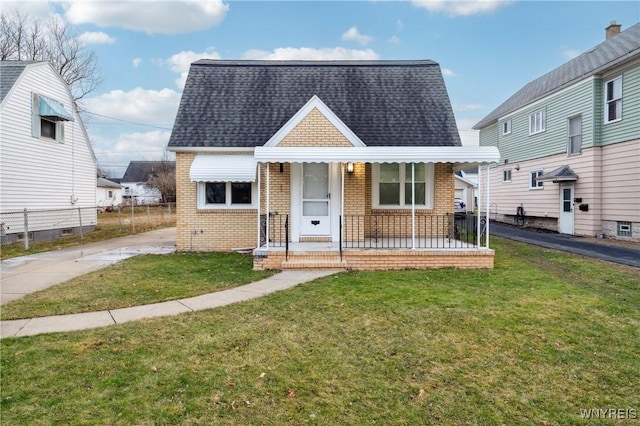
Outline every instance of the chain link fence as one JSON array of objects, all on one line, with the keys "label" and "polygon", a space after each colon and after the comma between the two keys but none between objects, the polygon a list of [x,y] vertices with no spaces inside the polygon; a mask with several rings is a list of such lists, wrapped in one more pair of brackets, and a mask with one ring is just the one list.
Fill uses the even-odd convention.
[{"label": "chain link fence", "polygon": [[126,231],[134,233],[166,224],[175,223],[175,204],[171,203],[157,205],[135,206],[93,207],[63,209],[31,210],[0,212],[0,244],[6,245],[23,242],[25,250],[29,250],[29,242],[48,241],[66,237],[79,236],[82,242],[85,235],[98,229],[116,234],[121,234]]}]

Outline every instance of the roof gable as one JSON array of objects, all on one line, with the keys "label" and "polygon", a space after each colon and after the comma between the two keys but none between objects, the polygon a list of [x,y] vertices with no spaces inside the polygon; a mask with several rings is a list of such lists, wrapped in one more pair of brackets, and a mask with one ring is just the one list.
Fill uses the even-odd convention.
[{"label": "roof gable", "polygon": [[277,133],[270,138],[264,146],[276,146],[285,140],[285,138],[315,110],[316,110],[353,146],[365,146],[358,136],[346,126],[330,108],[315,94]]},{"label": "roof gable", "polygon": [[367,146],[461,146],[455,120],[439,65],[432,61],[248,61],[201,60],[192,64],[189,73],[169,143],[169,148],[251,148],[262,146],[271,139],[315,96],[326,106],[325,117],[335,115],[344,125],[343,134],[353,133],[352,141],[359,140]]},{"label": "roof gable", "polygon": [[502,117],[542,98],[580,81],[608,70],[634,58],[640,56],[640,22],[617,35],[601,43],[590,50],[567,62],[537,79],[530,82],[509,98],[474,126],[474,129],[480,129],[495,122]]}]

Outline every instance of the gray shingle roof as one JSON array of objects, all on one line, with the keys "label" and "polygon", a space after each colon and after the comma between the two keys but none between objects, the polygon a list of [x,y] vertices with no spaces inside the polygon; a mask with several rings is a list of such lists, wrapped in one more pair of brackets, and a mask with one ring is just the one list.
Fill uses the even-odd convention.
[{"label": "gray shingle roof", "polygon": [[168,162],[158,161],[131,161],[128,166],[123,176],[120,180],[120,183],[146,183],[152,175],[168,167],[175,172],[175,161]]},{"label": "gray shingle roof", "polygon": [[480,129],[495,122],[501,117],[529,104],[541,98],[588,77],[595,75],[629,60],[633,57],[640,55],[640,22],[617,35],[601,43],[590,50],[569,61],[548,73],[526,85],[474,126],[474,129]]},{"label": "gray shingle roof", "polygon": [[315,94],[368,146],[457,146],[461,144],[455,120],[439,65],[431,61],[247,61],[202,60],[192,63],[168,147],[252,147],[264,145]]},{"label": "gray shingle roof", "polygon": [[111,180],[105,178],[99,177],[97,177],[97,187],[118,188],[122,188],[122,185]]},{"label": "gray shingle roof", "polygon": [[0,61],[0,102],[2,102],[17,80],[27,65],[34,63],[36,63],[31,61]]}]

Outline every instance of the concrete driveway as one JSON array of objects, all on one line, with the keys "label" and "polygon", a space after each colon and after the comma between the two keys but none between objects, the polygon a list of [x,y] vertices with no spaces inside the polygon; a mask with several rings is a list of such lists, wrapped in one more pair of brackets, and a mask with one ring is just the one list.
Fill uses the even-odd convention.
[{"label": "concrete driveway", "polygon": [[170,253],[175,251],[176,241],[176,228],[171,227],[133,235],[52,251],[4,260],[0,262],[0,305],[20,298],[25,295],[51,286],[92,271],[100,269],[124,259],[141,254],[153,254]]}]

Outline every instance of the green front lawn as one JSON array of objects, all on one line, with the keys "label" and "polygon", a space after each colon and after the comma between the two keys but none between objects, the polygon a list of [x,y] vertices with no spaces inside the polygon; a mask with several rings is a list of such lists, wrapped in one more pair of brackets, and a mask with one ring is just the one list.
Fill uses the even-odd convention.
[{"label": "green front lawn", "polygon": [[274,271],[252,271],[252,256],[235,253],[176,253],[168,255],[142,255],[130,258],[101,270],[95,271],[41,291],[28,295],[21,299],[3,305],[0,314],[0,319],[4,320],[96,311],[142,305],[195,296],[254,282],[274,274]]},{"label": "green front lawn", "polygon": [[[630,415],[640,416],[640,269],[625,267],[493,238],[497,254],[495,270],[445,270],[341,273],[258,299],[221,308],[81,332],[55,334],[2,340],[1,416],[3,425],[74,424],[116,425],[239,424],[331,424],[537,425],[618,424],[581,418],[582,409],[619,409]],[[619,424],[636,424],[638,420],[623,420]]]}]

